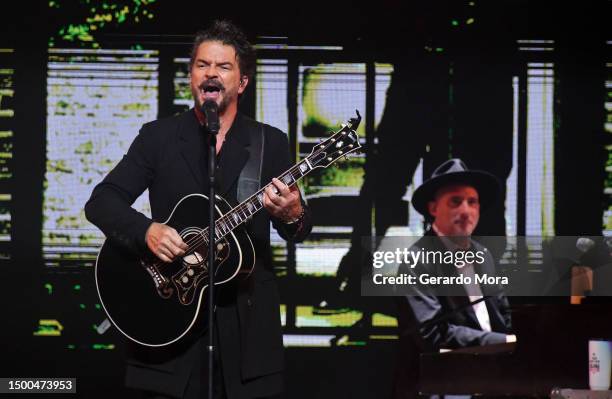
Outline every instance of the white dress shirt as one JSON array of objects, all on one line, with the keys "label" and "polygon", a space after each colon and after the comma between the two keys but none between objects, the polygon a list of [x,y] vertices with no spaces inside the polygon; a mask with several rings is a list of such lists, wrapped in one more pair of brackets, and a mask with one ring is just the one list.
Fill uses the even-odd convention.
[{"label": "white dress shirt", "polygon": [[[457,267],[457,272],[466,277],[470,277],[471,284],[464,284],[464,287],[471,303],[483,297],[481,288],[479,284],[475,282],[475,274],[473,264],[466,262],[463,267]],[[473,309],[480,325],[483,331],[492,331],[489,314],[484,300],[473,305]],[[454,251],[461,249],[461,248],[448,238],[440,234],[435,225],[431,225],[433,229],[443,242],[447,249]]]}]

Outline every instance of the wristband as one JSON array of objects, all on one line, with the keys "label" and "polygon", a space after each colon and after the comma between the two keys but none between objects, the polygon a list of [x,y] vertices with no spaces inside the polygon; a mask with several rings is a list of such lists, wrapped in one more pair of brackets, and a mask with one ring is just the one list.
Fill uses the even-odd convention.
[{"label": "wristband", "polygon": [[302,220],[305,214],[305,207],[302,207],[302,211],[301,212],[297,218],[289,222],[284,223],[287,225],[292,225],[296,224]]}]

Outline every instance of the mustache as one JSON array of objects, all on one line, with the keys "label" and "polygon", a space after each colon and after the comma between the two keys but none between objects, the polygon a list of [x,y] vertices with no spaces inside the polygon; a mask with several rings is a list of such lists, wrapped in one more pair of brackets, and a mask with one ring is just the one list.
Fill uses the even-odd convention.
[{"label": "mustache", "polygon": [[211,79],[203,82],[199,85],[199,89],[201,90],[205,90],[209,88],[216,88],[220,90],[225,90],[225,88],[223,84],[217,80],[215,79]]}]

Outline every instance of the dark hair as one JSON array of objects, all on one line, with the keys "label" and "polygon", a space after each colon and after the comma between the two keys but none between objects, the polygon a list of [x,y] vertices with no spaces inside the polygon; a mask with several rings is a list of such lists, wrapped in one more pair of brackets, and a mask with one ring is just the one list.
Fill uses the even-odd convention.
[{"label": "dark hair", "polygon": [[245,34],[241,29],[231,22],[227,20],[215,20],[207,29],[198,32],[194,40],[190,58],[190,70],[193,65],[197,51],[201,43],[208,41],[218,41],[226,45],[232,46],[235,50],[239,65],[241,75],[246,75],[250,80],[255,72],[256,56],[255,50],[247,38]]}]

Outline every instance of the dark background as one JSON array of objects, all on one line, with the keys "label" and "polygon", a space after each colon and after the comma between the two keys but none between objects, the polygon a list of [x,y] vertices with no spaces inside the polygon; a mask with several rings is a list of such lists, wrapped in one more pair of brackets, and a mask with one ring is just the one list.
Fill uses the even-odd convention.
[{"label": "dark background", "polygon": [[[216,17],[230,18],[252,36],[286,36],[288,45],[341,45],[345,49],[334,60],[391,62],[398,65],[423,57],[423,46],[445,47],[448,58],[485,68],[483,57],[493,70],[514,69],[517,63],[516,39],[547,39],[555,41],[555,50],[549,57],[555,64],[559,93],[556,99],[555,154],[555,233],[559,235],[602,234],[601,222],[607,199],[603,196],[605,155],[603,148],[610,141],[603,132],[606,70],[605,63],[609,61],[609,2],[498,1],[478,2],[472,7],[465,1],[396,1],[384,0],[360,5],[331,2],[275,3],[159,2],[154,20],[141,23],[110,26],[99,35],[99,42],[115,47],[135,40],[188,50],[192,34]],[[35,318],[41,305],[41,231],[42,187],[45,170],[45,136],[35,132],[45,132],[47,44],[59,27],[79,17],[86,2],[63,3],[60,11],[48,9],[48,2],[6,2],[0,17],[0,47],[14,47],[17,55],[15,85],[18,89],[14,101],[17,126],[12,159],[13,178],[4,189],[13,193],[10,253],[12,259],[0,261],[0,279],[2,283],[2,377],[78,377],[78,390],[83,397],[102,397],[110,394],[123,395],[121,347],[113,351],[69,351],[32,336]],[[287,349],[287,398],[383,398],[389,395],[393,377],[396,342],[370,342],[367,347],[295,348]],[[450,21],[474,17],[477,23],[467,29],[457,29]],[[471,151],[490,152],[486,144],[491,138],[482,133],[482,147]],[[305,59],[321,60],[323,55],[314,52],[303,55]],[[387,301],[381,299],[380,308],[392,308]],[[160,106],[160,113],[171,112],[171,108]],[[242,105],[247,113],[252,97]]]}]

